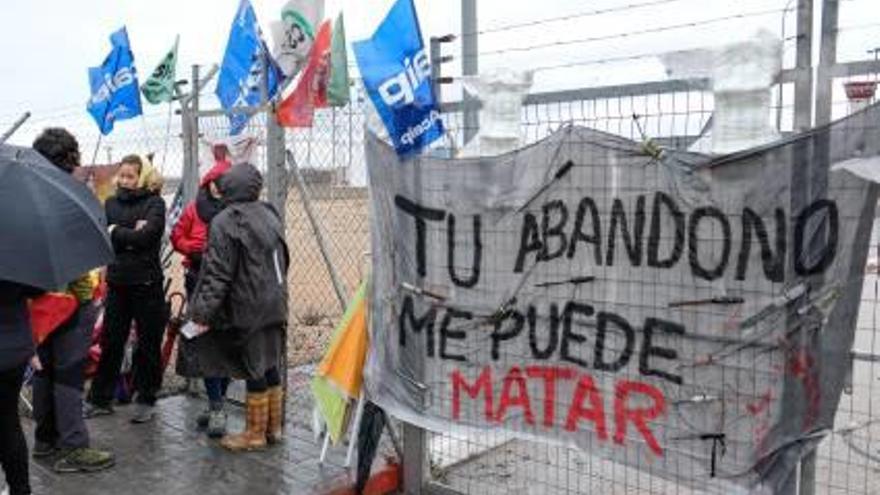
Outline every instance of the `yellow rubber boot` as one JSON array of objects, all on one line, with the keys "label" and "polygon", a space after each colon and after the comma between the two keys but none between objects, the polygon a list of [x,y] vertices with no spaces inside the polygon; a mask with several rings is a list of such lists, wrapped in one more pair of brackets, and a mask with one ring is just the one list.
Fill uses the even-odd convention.
[{"label": "yellow rubber boot", "polygon": [[269,410],[269,395],[267,391],[260,393],[248,393],[246,401],[246,428],[241,434],[229,435],[225,436],[221,442],[221,445],[228,450],[236,452],[240,451],[261,450],[266,448],[267,442],[266,436],[267,430]]},{"label": "yellow rubber boot", "polygon": [[269,444],[274,444],[282,441],[283,429],[283,407],[284,393],[281,386],[268,388],[268,405],[269,403],[268,427],[266,437]]}]

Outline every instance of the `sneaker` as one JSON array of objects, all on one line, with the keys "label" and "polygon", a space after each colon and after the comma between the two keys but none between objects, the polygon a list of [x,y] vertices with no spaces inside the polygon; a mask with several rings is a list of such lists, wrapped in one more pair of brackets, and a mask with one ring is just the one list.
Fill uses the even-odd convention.
[{"label": "sneaker", "polygon": [[100,405],[86,401],[83,406],[83,418],[89,419],[104,416],[108,416],[114,414],[114,410],[112,406],[108,405]]},{"label": "sneaker", "polygon": [[34,444],[32,451],[33,458],[38,459],[50,457],[56,453],[57,449],[54,444],[37,440]]},{"label": "sneaker", "polygon": [[209,426],[211,410],[206,408],[204,411],[200,412],[196,419],[196,424],[199,429],[205,429]]},{"label": "sneaker", "polygon": [[55,472],[60,473],[93,472],[100,471],[112,467],[115,463],[115,458],[113,454],[109,452],[85,447],[87,448],[79,448],[68,451],[63,457],[54,464],[53,468]]},{"label": "sneaker", "polygon": [[142,424],[150,422],[155,418],[155,406],[153,405],[137,403],[134,407],[134,413],[130,420],[131,423],[138,424]]},{"label": "sneaker", "polygon": [[207,433],[210,438],[218,439],[226,435],[227,414],[222,409],[210,411],[209,418],[209,422],[207,428]]}]

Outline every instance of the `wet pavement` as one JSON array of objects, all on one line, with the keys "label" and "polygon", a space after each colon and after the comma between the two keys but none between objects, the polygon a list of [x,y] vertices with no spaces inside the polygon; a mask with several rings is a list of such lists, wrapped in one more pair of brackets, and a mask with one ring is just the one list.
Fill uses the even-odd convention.
[{"label": "wet pavement", "polygon": [[[203,399],[187,395],[179,395],[159,400],[157,418],[150,424],[136,425],[129,423],[132,406],[118,406],[115,415],[88,420],[93,446],[111,449],[116,455],[116,467],[99,473],[58,475],[51,470],[51,461],[31,461],[32,486],[35,494],[70,495],[105,494],[135,495],[208,494],[236,494],[259,495],[324,493],[345,479],[347,471],[343,466],[345,451],[343,446],[332,448],[324,465],[319,465],[320,444],[315,440],[307,419],[311,417],[311,407],[305,407],[302,394],[308,392],[303,383],[292,383],[294,399],[288,400],[288,419],[285,442],[261,452],[230,454],[195,427],[196,415],[207,406]],[[230,432],[243,429],[243,408],[230,406]],[[29,443],[33,440],[31,420],[24,420]]]}]

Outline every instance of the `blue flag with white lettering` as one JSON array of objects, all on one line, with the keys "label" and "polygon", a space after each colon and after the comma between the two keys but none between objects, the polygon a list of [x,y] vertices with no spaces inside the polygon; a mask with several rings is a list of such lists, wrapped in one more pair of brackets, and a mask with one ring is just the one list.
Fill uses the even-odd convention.
[{"label": "blue flag with white lettering", "polygon": [[99,67],[90,67],[88,71],[91,90],[91,97],[87,105],[87,109],[96,122],[102,134],[107,135],[112,131],[115,122],[132,118],[142,114],[139,86],[134,61],[126,29],[124,26],[110,36],[112,50]]},{"label": "blue flag with white lettering", "polygon": [[430,61],[423,42],[415,8],[411,0],[398,0],[370,39],[354,43],[354,50],[366,90],[388,131],[398,155],[406,157],[417,153],[444,134],[444,127],[432,88]]},{"label": "blue flag with white lettering", "polygon": [[[270,55],[267,47],[262,39],[254,10],[248,0],[242,0],[232,25],[215,92],[223,108],[227,111],[235,107],[255,106],[261,103],[262,68],[264,61],[269,64],[268,77],[268,97],[270,101],[277,93],[282,76],[279,68]],[[230,124],[230,135],[236,135],[242,131],[250,118],[250,114],[229,112],[228,116]]]}]

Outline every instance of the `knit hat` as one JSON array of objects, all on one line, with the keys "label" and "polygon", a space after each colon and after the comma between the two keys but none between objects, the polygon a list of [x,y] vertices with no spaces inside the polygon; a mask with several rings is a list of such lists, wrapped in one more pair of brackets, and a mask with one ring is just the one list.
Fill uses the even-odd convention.
[{"label": "knit hat", "polygon": [[228,171],[231,167],[231,163],[227,160],[217,160],[214,165],[203,177],[200,182],[200,187],[205,187],[211,182],[215,181]]}]

